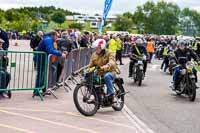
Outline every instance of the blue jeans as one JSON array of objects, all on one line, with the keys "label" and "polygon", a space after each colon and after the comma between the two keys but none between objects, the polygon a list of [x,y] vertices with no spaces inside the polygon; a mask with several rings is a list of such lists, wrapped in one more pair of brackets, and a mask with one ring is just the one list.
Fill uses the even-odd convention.
[{"label": "blue jeans", "polygon": [[169,67],[169,60],[167,56],[163,56],[163,61],[161,65],[161,69],[163,69],[164,66],[164,72],[166,72],[168,67]]},{"label": "blue jeans", "polygon": [[[45,74],[44,76],[45,72],[45,65],[43,64],[37,63],[36,67],[37,65],[37,73],[36,80],[36,84],[35,88],[42,88],[40,87],[44,86],[44,78]],[[46,88],[43,88],[43,92],[47,91],[46,90]],[[36,90],[34,90],[34,93],[36,93]]]},{"label": "blue jeans", "polygon": [[115,79],[115,77],[113,73],[111,72],[106,73],[103,77],[105,82],[105,83],[107,87],[107,93],[108,95],[112,95],[113,93],[113,82]]},{"label": "blue jeans", "polygon": [[57,77],[57,65],[52,63],[50,67],[51,67],[50,70],[51,68],[51,73],[50,76],[51,74],[50,87],[54,87],[56,85]]},{"label": "blue jeans", "polygon": [[[177,81],[179,76],[180,76],[180,73],[183,68],[184,67],[179,66],[177,67],[176,68],[173,75],[173,81],[176,82]],[[195,75],[196,78],[197,74],[197,70],[193,67],[192,72],[193,70],[193,74]]]}]

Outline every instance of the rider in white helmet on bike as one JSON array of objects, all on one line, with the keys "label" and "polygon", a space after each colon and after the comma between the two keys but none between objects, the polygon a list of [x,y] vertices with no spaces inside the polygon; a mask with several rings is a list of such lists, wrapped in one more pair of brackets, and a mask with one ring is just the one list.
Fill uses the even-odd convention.
[{"label": "rider in white helmet on bike", "polygon": [[115,75],[120,73],[118,68],[117,67],[114,54],[110,51],[107,48],[106,50],[107,45],[105,40],[103,39],[98,39],[92,44],[92,48],[95,48],[96,50],[93,54],[90,60],[89,67],[90,68],[94,67],[94,66],[99,68],[97,74],[101,76],[103,76],[105,83],[107,87],[107,93],[108,97],[113,97],[114,92],[113,91],[113,82],[117,76]]}]

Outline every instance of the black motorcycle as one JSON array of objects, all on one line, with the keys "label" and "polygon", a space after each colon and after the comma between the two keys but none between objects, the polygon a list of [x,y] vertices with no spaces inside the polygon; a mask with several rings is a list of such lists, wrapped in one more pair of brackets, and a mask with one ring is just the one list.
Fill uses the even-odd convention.
[{"label": "black motorcycle", "polygon": [[141,86],[142,84],[143,79],[144,81],[144,66],[143,59],[144,61],[143,57],[138,57],[137,56],[136,61],[133,67],[133,78],[135,83],[138,82],[138,86]]},{"label": "black motorcycle", "polygon": [[124,106],[124,101],[125,91],[123,85],[123,79],[121,78],[116,78],[114,82],[113,81],[114,96],[112,97],[108,97],[107,94],[106,90],[107,88],[104,81],[102,76],[96,76],[97,68],[93,68],[92,70],[88,71],[87,70],[83,71],[82,76],[83,78],[80,84],[77,84],[76,88],[75,89],[73,95],[74,102],[77,109],[80,113],[86,116],[94,116],[100,107],[111,107],[116,111],[121,111]]},{"label": "black motorcycle", "polygon": [[183,61],[180,62],[185,62],[186,63],[181,63],[180,66],[181,68],[182,66],[182,69],[179,77],[178,78],[179,82],[179,86],[178,84],[177,87],[173,90],[175,91],[177,95],[181,95],[183,94],[187,95],[190,101],[195,101],[196,96],[196,92],[197,86],[196,87],[195,77],[192,70],[195,65],[194,63],[185,61],[187,60],[187,59],[183,57],[183,58],[178,59]]}]

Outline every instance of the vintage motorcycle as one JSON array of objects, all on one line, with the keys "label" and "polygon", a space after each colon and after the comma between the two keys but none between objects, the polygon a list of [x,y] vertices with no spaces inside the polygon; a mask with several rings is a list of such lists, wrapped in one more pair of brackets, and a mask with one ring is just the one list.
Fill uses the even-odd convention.
[{"label": "vintage motorcycle", "polygon": [[124,101],[125,91],[123,86],[123,82],[124,83],[122,78],[116,78],[114,82],[113,81],[114,91],[114,96],[111,98],[107,96],[107,88],[104,81],[102,76],[98,76],[96,73],[98,69],[99,68],[95,67],[87,71],[86,69],[82,71],[82,79],[80,83],[79,82],[75,88],[73,95],[74,103],[78,111],[82,114],[86,116],[91,116],[95,115],[98,110],[102,107],[102,108],[107,107],[111,107],[116,111],[121,111],[124,106]]},{"label": "vintage motorcycle", "polygon": [[182,68],[180,74],[178,78],[179,82],[179,86],[178,84],[177,87],[172,90],[175,91],[177,95],[181,95],[183,94],[187,95],[190,101],[195,101],[196,96],[196,92],[197,86],[196,87],[195,77],[193,71],[195,64],[194,62],[187,62],[187,60],[185,57],[181,57],[183,58],[178,59],[183,61],[180,61],[185,63],[181,63],[180,66]]},{"label": "vintage motorcycle", "polygon": [[143,70],[144,66],[144,65],[143,61],[146,59],[143,59],[147,57],[136,57],[136,62],[133,67],[133,78],[135,83],[138,82],[138,86],[141,86],[142,84],[143,79],[144,81],[144,75],[145,77],[144,72],[144,68]]}]

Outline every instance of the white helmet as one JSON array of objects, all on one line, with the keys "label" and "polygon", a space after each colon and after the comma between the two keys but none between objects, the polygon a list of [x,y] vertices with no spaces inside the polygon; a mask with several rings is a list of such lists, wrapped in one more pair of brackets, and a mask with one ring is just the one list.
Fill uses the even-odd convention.
[{"label": "white helmet", "polygon": [[92,47],[93,48],[101,47],[101,49],[106,49],[106,41],[103,39],[97,39],[97,40],[93,42]]},{"label": "white helmet", "polygon": [[139,38],[139,39],[136,40],[136,45],[143,46],[144,45],[144,41],[143,40]]}]

